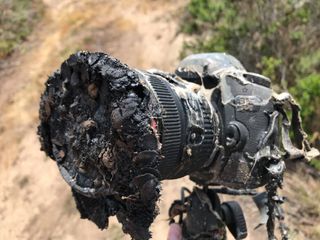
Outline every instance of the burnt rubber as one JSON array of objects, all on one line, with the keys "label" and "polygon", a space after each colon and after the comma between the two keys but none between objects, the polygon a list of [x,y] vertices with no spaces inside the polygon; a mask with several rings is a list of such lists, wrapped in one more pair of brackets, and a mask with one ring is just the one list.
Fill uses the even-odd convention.
[{"label": "burnt rubber", "polygon": [[151,124],[155,116],[160,112],[157,103],[153,101],[148,87],[139,76],[141,74],[108,55],[101,53],[79,52],[70,56],[52,76],[47,80],[40,104],[40,125],[38,129],[42,148],[57,164],[63,177],[71,187],[78,208],[82,218],[86,218],[96,223],[99,228],[106,228],[108,224],[108,216],[116,215],[122,224],[124,232],[129,233],[133,239],[145,240],[151,237],[149,227],[158,213],[156,203],[160,195],[160,175],[158,168],[160,157],[160,147],[159,140]]},{"label": "burnt rubber", "polygon": [[236,240],[237,239],[243,239],[247,237],[247,230],[245,218],[242,210],[238,202],[234,201],[228,201],[223,203],[222,204],[221,206],[224,217],[224,220],[228,228]]}]

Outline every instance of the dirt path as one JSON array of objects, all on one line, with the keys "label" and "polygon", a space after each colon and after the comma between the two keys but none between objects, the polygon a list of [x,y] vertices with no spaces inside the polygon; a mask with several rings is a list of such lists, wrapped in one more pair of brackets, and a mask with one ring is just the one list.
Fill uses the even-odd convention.
[{"label": "dirt path", "polygon": [[[54,162],[45,157],[44,153],[39,151],[40,147],[36,134],[36,128],[38,121],[38,103],[43,84],[49,74],[71,53],[79,49],[108,52],[131,66],[144,69],[155,68],[172,71],[177,62],[182,43],[181,36],[176,37],[177,25],[177,18],[182,7],[188,0],[159,0],[155,1],[139,0],[91,0],[76,1],[72,0],[43,0],[46,11],[44,19],[39,23],[27,42],[21,46],[23,52],[14,54],[7,62],[0,65],[0,77],[1,81],[0,94],[0,239],[30,239],[34,240],[57,239],[130,239],[122,234],[120,225],[113,219],[108,230],[103,232],[97,229],[95,225],[89,221],[80,219],[67,184],[63,181]],[[187,178],[176,181],[164,181],[163,186],[164,191],[160,205],[161,213],[152,226],[153,238],[158,240],[166,239],[167,227],[167,211],[171,203],[179,194],[179,190],[182,185],[191,185]],[[246,213],[250,222],[257,213],[252,204],[245,200],[246,204]],[[263,239],[260,231],[250,231],[250,239]]]}]

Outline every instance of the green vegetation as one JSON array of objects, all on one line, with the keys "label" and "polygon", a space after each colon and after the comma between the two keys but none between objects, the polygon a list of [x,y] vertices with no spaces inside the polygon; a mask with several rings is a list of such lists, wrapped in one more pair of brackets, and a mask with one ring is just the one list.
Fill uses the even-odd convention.
[{"label": "green vegetation", "polygon": [[5,57],[9,55],[30,33],[34,24],[39,18],[42,12],[41,0],[0,0],[0,59]]},{"label": "green vegetation", "polygon": [[291,93],[299,99],[299,103],[301,106],[301,112],[305,122],[309,123],[309,125],[305,124],[305,128],[308,132],[312,132],[312,129],[317,130],[318,123],[320,114],[319,108],[320,104],[320,74],[310,74],[304,78],[300,79],[295,86],[290,89]]},{"label": "green vegetation", "polygon": [[310,140],[316,145],[320,147],[320,58],[320,29],[319,25],[320,13],[320,1],[316,0],[305,1],[291,0],[268,1],[260,0],[245,0],[241,1],[227,0],[191,0],[187,7],[186,13],[181,25],[181,30],[186,34],[193,36],[191,41],[185,42],[181,57],[191,53],[223,51],[231,54],[238,58],[248,70],[265,75],[272,79],[273,86],[277,89],[290,91],[301,105],[304,126],[310,136]]}]

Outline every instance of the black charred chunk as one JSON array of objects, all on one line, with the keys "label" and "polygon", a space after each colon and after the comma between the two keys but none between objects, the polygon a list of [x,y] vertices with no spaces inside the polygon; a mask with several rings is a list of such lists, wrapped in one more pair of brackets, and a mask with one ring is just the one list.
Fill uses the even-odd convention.
[{"label": "black charred chunk", "polygon": [[72,188],[73,195],[82,218],[86,218],[94,222],[100,228],[106,228],[108,224],[108,216],[116,215],[122,224],[125,232],[130,234],[132,238],[141,240],[150,238],[149,226],[153,221],[158,212],[156,204],[160,195],[160,187],[158,166],[160,157],[160,145],[150,123],[159,111],[150,96],[148,88],[140,79],[137,71],[131,69],[114,58],[102,53],[79,52],[70,56],[52,76],[47,80],[45,91],[41,97],[40,108],[40,124],[38,128],[41,144],[41,149],[56,162],[63,177]]},{"label": "black charred chunk", "polygon": [[119,204],[112,198],[114,197],[106,197],[92,198],[84,196],[80,194],[73,190],[73,196],[76,202],[77,207],[80,212],[81,218],[86,218],[92,221],[101,229],[107,228],[108,226],[108,217],[116,214],[119,210]]}]

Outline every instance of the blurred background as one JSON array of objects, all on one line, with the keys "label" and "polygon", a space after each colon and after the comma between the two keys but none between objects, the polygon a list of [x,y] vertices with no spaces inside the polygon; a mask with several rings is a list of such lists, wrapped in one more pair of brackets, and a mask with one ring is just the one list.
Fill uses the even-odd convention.
[{"label": "blurred background", "polygon": [[[108,231],[100,231],[93,223],[81,219],[73,201],[69,187],[60,176],[55,162],[49,159],[41,152],[37,134],[39,97],[44,88],[44,83],[49,75],[72,53],[78,50],[99,51],[111,54],[130,66],[141,69],[156,68],[173,72],[181,58],[191,53],[202,52],[222,51],[230,53],[239,59],[247,69],[271,77],[274,90],[291,92],[301,105],[304,126],[314,146],[320,147],[320,0],[246,0],[240,1],[226,0],[61,0],[0,0],[0,239],[30,239],[34,240],[69,239],[130,239],[122,233],[121,226],[115,219],[111,220]],[[315,160],[308,164],[299,162],[289,163],[282,192],[288,199],[285,209],[292,239],[320,239],[320,160]],[[188,178],[163,182],[163,194],[159,203],[160,214],[152,226],[153,239],[159,240],[166,239],[168,229],[167,212],[172,201],[179,197],[180,186],[193,186]],[[241,203],[248,221],[249,239],[266,239],[265,228],[253,230],[259,220],[259,214],[249,197],[236,197]],[[223,196],[224,200],[231,198]]]}]

